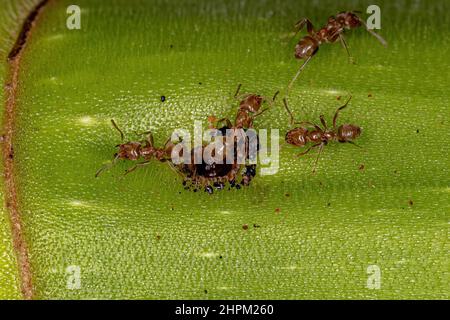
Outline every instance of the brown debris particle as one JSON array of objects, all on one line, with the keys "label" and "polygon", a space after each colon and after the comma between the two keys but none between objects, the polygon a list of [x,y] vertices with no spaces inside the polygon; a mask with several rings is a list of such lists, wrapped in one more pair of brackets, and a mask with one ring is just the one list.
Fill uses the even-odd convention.
[{"label": "brown debris particle", "polygon": [[248,230],[248,224],[245,224],[242,226],[243,230]]}]

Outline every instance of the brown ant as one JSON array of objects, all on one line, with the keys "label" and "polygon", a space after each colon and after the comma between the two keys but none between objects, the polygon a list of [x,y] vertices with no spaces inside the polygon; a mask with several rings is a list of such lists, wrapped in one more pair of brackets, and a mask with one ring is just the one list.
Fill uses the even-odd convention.
[{"label": "brown ant", "polygon": [[305,60],[294,77],[291,81],[288,86],[287,92],[289,92],[293,84],[309,61],[317,52],[321,43],[334,43],[340,40],[341,44],[345,48],[351,62],[352,60],[343,32],[347,29],[354,29],[365,25],[366,30],[380,41],[382,45],[387,46],[387,42],[379,35],[368,28],[367,24],[353,12],[342,12],[334,16],[329,17],[326,25],[317,31],[315,31],[313,25],[310,20],[306,18],[302,19],[295,24],[295,36],[299,32],[306,26],[308,34],[301,39],[297,44],[295,48],[295,58],[298,59],[306,59]]},{"label": "brown ant", "polygon": [[244,129],[253,128],[253,122],[255,118],[263,113],[269,109],[269,108],[260,109],[265,101],[271,106],[274,103],[279,91],[276,92],[271,100],[264,97],[260,95],[254,94],[245,94],[239,95],[240,90],[242,85],[239,84],[235,93],[234,98],[240,101],[238,110],[235,119],[234,126],[228,118],[224,118],[217,121],[219,123],[225,121],[229,129],[235,128],[240,129]]},{"label": "brown ant", "polygon": [[[220,164],[216,163],[208,164],[203,161],[201,164],[185,164],[181,166],[181,171],[186,178],[185,185],[189,182],[194,186],[194,190],[198,190],[198,185],[205,186],[205,191],[211,194],[213,193],[213,187],[219,190],[224,188],[226,182],[232,187],[239,189],[243,186],[248,186],[253,178],[256,174],[256,165],[252,164],[238,164],[238,141],[236,136],[234,144],[230,146],[234,152],[234,162],[226,164],[228,147],[223,154],[223,163]],[[264,102],[268,102],[270,105],[275,101],[278,91],[274,96],[271,101],[264,97],[256,94],[247,94],[239,95],[241,84],[239,84],[233,97],[240,100],[238,111],[233,125],[229,119],[225,118],[218,120],[213,116],[208,117],[208,121],[212,124],[211,129],[216,128],[218,124],[225,122],[226,124],[218,129],[222,136],[224,144],[226,145],[227,130],[236,130],[241,129],[245,131],[249,129],[253,128],[253,120],[264,112],[269,108],[261,109]],[[245,139],[247,158],[248,160],[248,138]],[[235,182],[239,174],[243,177],[240,183]],[[192,149],[192,154],[196,151]]]},{"label": "brown ant", "polygon": [[116,146],[118,148],[118,152],[114,154],[114,159],[108,164],[99,169],[95,175],[96,178],[104,171],[112,167],[120,160],[127,160],[136,161],[143,159],[144,161],[138,163],[126,170],[125,175],[135,170],[139,167],[149,164],[151,159],[155,159],[162,162],[170,160],[171,153],[173,145],[169,139],[165,144],[164,148],[158,148],[154,147],[154,140],[151,132],[145,132],[141,135],[147,135],[146,139],[141,141],[131,141],[124,143],[124,135],[120,128],[117,125],[114,120],[111,120],[112,125],[120,134],[122,143]]},{"label": "brown ant", "polygon": [[[291,125],[299,125],[299,127],[292,129],[286,133],[285,140],[288,144],[299,147],[303,147],[310,142],[314,144],[304,151],[297,155],[300,156],[306,155],[311,149],[319,147],[318,154],[313,167],[313,174],[315,171],[319,158],[324,146],[328,144],[329,141],[336,141],[342,143],[350,143],[359,147],[353,141],[361,135],[361,127],[351,124],[343,124],[338,127],[335,125],[340,111],[347,107],[352,97],[350,96],[344,105],[338,108],[335,113],[333,119],[333,127],[329,129],[323,115],[320,115],[320,120],[323,128],[314,123],[308,122],[295,122],[293,115],[288,106],[287,100],[283,98],[284,105],[290,117],[290,121]],[[307,129],[307,127],[311,127],[315,129]]]}]

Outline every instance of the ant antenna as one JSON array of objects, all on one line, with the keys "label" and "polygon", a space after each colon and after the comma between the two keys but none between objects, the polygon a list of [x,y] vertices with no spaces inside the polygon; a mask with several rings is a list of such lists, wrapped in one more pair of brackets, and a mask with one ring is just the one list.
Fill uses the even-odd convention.
[{"label": "ant antenna", "polygon": [[357,147],[362,149],[362,147],[354,142],[352,141],[347,141],[347,143],[349,143]]},{"label": "ant antenna", "polygon": [[238,95],[240,91],[242,84],[239,84],[236,91],[234,95],[234,97],[235,99]]},{"label": "ant antenna", "polygon": [[296,74],[289,84],[287,88],[286,96],[288,96],[291,89],[295,81],[296,81],[300,74],[303,70],[312,57],[313,56],[309,56],[304,62],[301,66]]},{"label": "ant antenna", "polygon": [[338,116],[339,112],[343,109],[347,107],[349,103],[352,98],[351,94],[345,104],[337,109],[333,118],[333,126],[334,130],[336,127],[336,123]]},{"label": "ant antenna", "polygon": [[325,144],[321,143],[319,149],[318,154],[314,163],[313,169],[312,171],[313,175],[316,171],[317,165],[321,154],[323,149],[324,145]]},{"label": "ant antenna", "polygon": [[293,125],[294,121],[294,117],[291,111],[288,106],[287,99],[285,98],[283,98],[283,103],[285,107],[285,108],[288,113],[290,117],[290,124]]},{"label": "ant antenna", "polygon": [[367,24],[362,19],[358,17],[358,18],[362,25],[363,24],[367,31],[373,36],[385,47],[389,46],[388,45],[386,41],[386,40],[372,30],[368,28]]},{"label": "ant antenna", "polygon": [[272,99],[272,102],[275,102],[275,100],[280,92],[281,91],[277,91],[277,93],[276,91]]},{"label": "ant antenna", "polygon": [[107,170],[108,170],[114,166],[119,158],[118,154],[111,162],[106,164],[99,169],[96,173],[95,176],[96,178],[103,172]]},{"label": "ant antenna", "polygon": [[124,139],[124,135],[120,128],[118,126],[112,118],[111,121],[111,122],[115,129],[119,132],[121,137],[121,141],[125,140]]}]

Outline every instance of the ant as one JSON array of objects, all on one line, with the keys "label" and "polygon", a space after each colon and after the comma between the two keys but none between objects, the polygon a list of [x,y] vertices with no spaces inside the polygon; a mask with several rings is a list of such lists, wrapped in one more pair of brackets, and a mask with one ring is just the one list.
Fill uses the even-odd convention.
[{"label": "ant", "polygon": [[[238,110],[234,122],[234,126],[228,118],[223,118],[217,121],[217,123],[226,122],[228,129],[244,129],[253,128],[253,122],[256,117],[262,114],[269,109],[270,105],[271,107],[280,91],[276,92],[271,100],[268,99],[260,95],[254,94],[245,94],[239,95],[242,84],[239,84],[235,93],[234,98],[240,101]],[[262,109],[261,108],[264,102],[268,102],[269,107]]]},{"label": "ant", "polygon": [[291,81],[288,86],[287,92],[289,92],[293,84],[309,61],[317,52],[321,43],[334,43],[340,40],[341,44],[345,48],[351,62],[353,59],[351,56],[345,39],[343,34],[346,29],[354,29],[362,26],[363,25],[369,33],[378,39],[382,45],[387,46],[387,42],[379,35],[368,28],[367,24],[360,18],[356,15],[356,11],[353,12],[342,12],[334,16],[329,17],[326,25],[317,31],[315,31],[313,25],[309,19],[305,18],[298,21],[295,25],[295,33],[294,37],[306,26],[308,34],[301,39],[297,44],[295,48],[295,58],[298,59],[306,59],[305,60],[294,77]]},{"label": "ant", "polygon": [[[338,127],[335,125],[340,111],[347,107],[352,97],[350,96],[344,105],[337,109],[334,115],[332,123],[334,125],[329,129],[323,115],[320,115],[320,120],[323,128],[314,123],[308,122],[295,122],[293,115],[288,106],[287,100],[283,98],[284,105],[290,117],[290,122],[291,126],[295,124],[300,126],[287,132],[285,138],[286,143],[294,146],[301,147],[305,146],[309,142],[314,143],[308,148],[296,156],[306,155],[311,149],[319,147],[318,155],[314,163],[313,170],[312,172],[315,173],[316,168],[319,158],[324,146],[328,144],[329,141],[336,141],[342,143],[350,143],[358,147],[360,147],[352,141],[361,136],[361,127],[351,124],[343,124]],[[315,129],[307,129],[307,127],[312,127]]]},{"label": "ant", "polygon": [[140,159],[145,160],[136,164],[132,167],[126,170],[125,176],[138,168],[149,164],[151,159],[153,158],[161,162],[169,161],[173,145],[169,139],[165,144],[164,148],[158,148],[154,147],[154,141],[152,133],[150,131],[139,134],[142,135],[147,135],[146,139],[141,141],[131,141],[124,143],[124,135],[122,131],[115,122],[114,120],[111,120],[112,125],[120,134],[122,143],[115,146],[119,149],[114,155],[114,159],[108,164],[99,169],[95,175],[96,178],[104,171],[114,166],[118,160],[127,160],[136,161]]},{"label": "ant", "polygon": [[[213,128],[218,127],[217,124],[224,122],[226,124],[219,129],[223,136],[227,136],[229,129],[235,136],[234,153],[236,156],[236,150],[241,150],[238,146],[238,142],[242,140],[238,139],[238,138],[243,132],[239,130],[246,132],[250,129],[253,129],[253,122],[256,117],[262,114],[272,106],[276,99],[280,91],[275,92],[274,96],[270,99],[257,94],[245,94],[239,95],[242,84],[239,84],[235,93],[234,98],[239,100],[239,108],[235,117],[234,126],[228,118],[223,118],[217,121],[214,117],[210,117],[209,122],[214,123]],[[245,137],[245,149],[248,160],[249,152],[249,137]],[[269,107],[261,109],[264,102],[268,102]],[[259,149],[259,139],[256,134],[257,152]]]}]

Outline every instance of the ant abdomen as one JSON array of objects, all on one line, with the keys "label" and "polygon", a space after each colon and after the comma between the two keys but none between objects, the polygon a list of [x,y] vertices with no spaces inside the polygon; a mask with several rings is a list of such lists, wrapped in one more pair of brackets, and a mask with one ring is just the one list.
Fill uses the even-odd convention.
[{"label": "ant abdomen", "polygon": [[338,127],[338,140],[341,142],[346,142],[354,140],[360,136],[361,134],[361,128],[355,125],[349,124],[344,124]]}]

